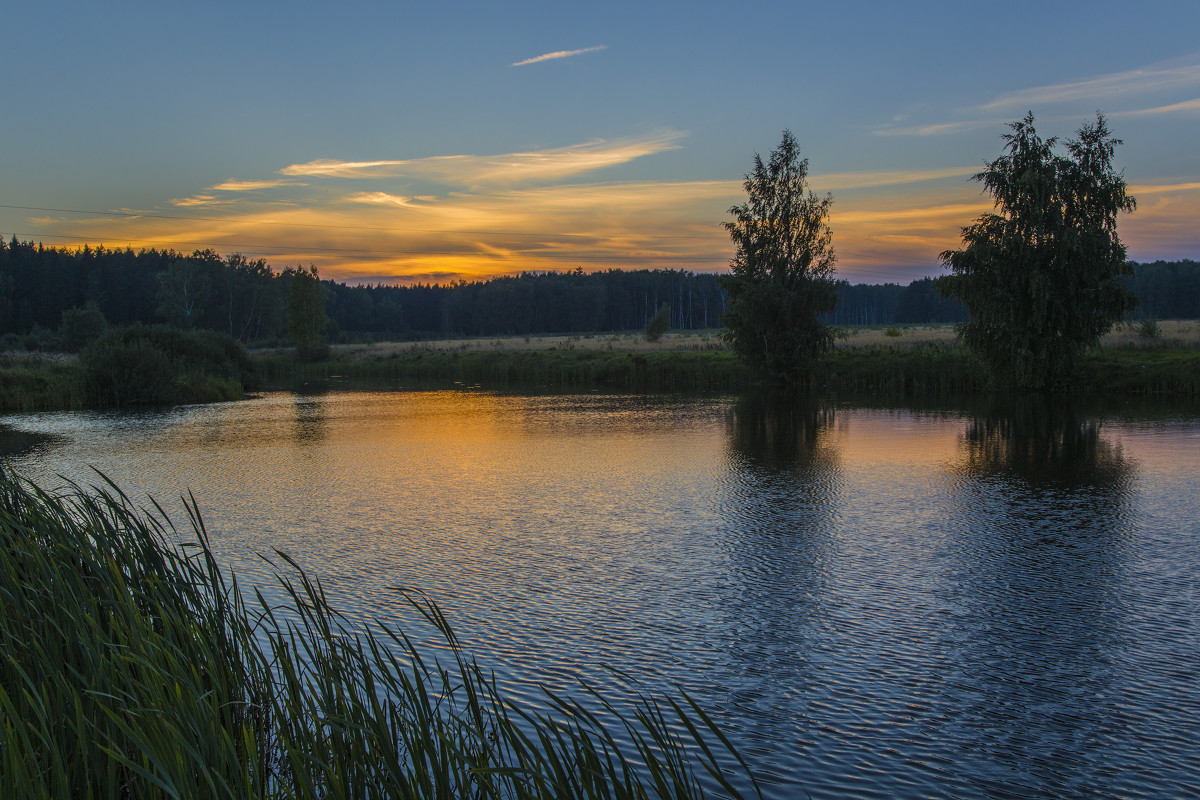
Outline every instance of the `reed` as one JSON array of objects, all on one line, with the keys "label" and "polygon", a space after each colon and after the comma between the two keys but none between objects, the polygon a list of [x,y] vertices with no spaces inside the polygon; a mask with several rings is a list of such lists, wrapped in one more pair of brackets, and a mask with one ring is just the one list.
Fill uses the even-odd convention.
[{"label": "reed", "polygon": [[83,372],[73,357],[58,358],[41,354],[25,353],[21,354],[0,354],[0,413],[37,411],[47,409],[75,410],[87,407]]},{"label": "reed", "polygon": [[465,653],[436,604],[418,594],[406,595],[442,640],[446,664],[433,659],[403,632],[379,626],[370,633],[355,629],[331,606],[320,583],[279,553],[276,570],[286,601],[273,605],[257,590],[245,592],[216,563],[194,497],[187,500],[190,530],[177,531],[160,506],[137,510],[113,483],[51,494],[13,475],[0,475],[0,784],[35,798],[341,798],[606,798],[701,797],[713,788],[730,797],[742,796],[735,783],[755,788],[747,767],[703,710],[685,695],[678,699],[642,698],[626,717],[593,692],[595,712],[576,700],[547,693],[543,709],[528,709],[505,700],[492,677]]},{"label": "reed", "polygon": [[909,346],[890,346],[884,345],[839,349],[828,355],[823,369],[817,372],[817,384],[828,391],[895,396],[913,396],[955,393],[972,393],[989,389],[990,381],[986,372],[964,347],[955,343],[930,342]]}]

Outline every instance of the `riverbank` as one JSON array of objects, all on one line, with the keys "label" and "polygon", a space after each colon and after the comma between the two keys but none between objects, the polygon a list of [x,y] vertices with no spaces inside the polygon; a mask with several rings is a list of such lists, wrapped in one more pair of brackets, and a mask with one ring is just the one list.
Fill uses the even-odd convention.
[{"label": "riverbank", "polygon": [[[559,337],[437,341],[401,344],[345,345],[335,348],[329,362],[299,365],[286,351],[264,351],[254,355],[265,386],[285,387],[302,383],[348,381],[441,382],[496,387],[523,386],[577,390],[591,386],[621,391],[736,391],[755,385],[754,377],[723,342],[710,333],[675,334],[653,344],[631,334],[588,337]],[[876,393],[892,397],[929,393],[981,393],[994,388],[986,371],[957,340],[952,325],[842,329],[834,348],[815,369],[812,391],[823,393]],[[1200,324],[1191,322],[1163,323],[1159,338],[1151,341],[1123,329],[1109,335],[1102,346],[1082,358],[1077,386],[1079,393],[1200,397]]]},{"label": "riverbank", "polygon": [[[252,352],[254,379],[263,388],[284,388],[307,384],[345,381],[571,389],[596,387],[619,391],[738,391],[754,384],[754,379],[715,331],[671,332],[655,343],[635,332],[576,336],[517,337],[335,345],[327,362],[298,364],[289,348]],[[952,325],[839,328],[834,349],[816,369],[812,392],[878,394],[893,397],[929,393],[980,393],[993,389],[985,371],[957,341]],[[1120,325],[1081,361],[1077,392],[1092,395],[1200,397],[1200,321],[1159,322],[1156,337],[1145,336],[1136,326]],[[87,408],[84,378],[75,356],[48,354],[0,354],[0,413]]]}]

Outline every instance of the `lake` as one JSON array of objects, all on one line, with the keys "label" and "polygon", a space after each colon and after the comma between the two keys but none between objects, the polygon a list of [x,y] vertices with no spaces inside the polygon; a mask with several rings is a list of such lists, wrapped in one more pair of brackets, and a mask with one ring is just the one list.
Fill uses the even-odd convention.
[{"label": "lake", "polygon": [[334,603],[358,623],[417,624],[396,587],[421,588],[442,607],[469,650],[517,697],[538,703],[538,684],[569,693],[581,678],[620,705],[631,690],[607,666],[627,672],[651,693],[673,693],[679,685],[709,710],[755,769],[767,797],[965,797],[1200,797],[1200,415],[1174,409],[1077,410],[1063,403],[893,408],[741,397],[508,394],[461,390],[268,394],[243,402],[142,412],[8,415],[1,422],[36,437],[7,437],[15,469],[48,489],[68,479],[96,484],[95,466],[141,503],[152,494],[186,527],[179,493],[194,491],[220,557],[246,582],[270,587],[272,570],[258,555],[283,550],[323,581]]}]

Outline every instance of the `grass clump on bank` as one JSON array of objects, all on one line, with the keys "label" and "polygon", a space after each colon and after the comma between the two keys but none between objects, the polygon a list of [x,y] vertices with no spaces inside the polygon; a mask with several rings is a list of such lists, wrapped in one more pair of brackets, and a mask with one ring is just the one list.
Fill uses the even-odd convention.
[{"label": "grass clump on bank", "polygon": [[241,399],[254,383],[257,372],[243,345],[231,337],[207,331],[187,331],[166,326],[134,325],[109,329],[75,355],[62,354],[18,353],[0,354],[0,413],[46,410],[68,410],[214,402]]},{"label": "grass clump on bank", "polygon": [[81,370],[75,357],[59,357],[37,353],[0,353],[0,413],[36,411],[50,409],[75,410],[88,406]]},{"label": "grass clump on bank", "polygon": [[11,475],[0,475],[0,781],[30,797],[423,798],[704,797],[700,775],[729,796],[739,796],[726,768],[747,769],[701,709],[688,700],[641,701],[633,718],[623,718],[597,695],[607,722],[571,699],[548,695],[546,712],[535,713],[508,703],[489,676],[463,652],[438,608],[421,597],[410,598],[441,636],[450,664],[432,663],[405,634],[384,629],[374,636],[355,632],[329,604],[320,584],[281,555],[283,606],[271,604],[257,590],[249,600],[215,563],[194,499],[188,505],[194,543],[172,545],[178,535],[158,505],[154,514],[136,510],[114,485],[53,496]]}]

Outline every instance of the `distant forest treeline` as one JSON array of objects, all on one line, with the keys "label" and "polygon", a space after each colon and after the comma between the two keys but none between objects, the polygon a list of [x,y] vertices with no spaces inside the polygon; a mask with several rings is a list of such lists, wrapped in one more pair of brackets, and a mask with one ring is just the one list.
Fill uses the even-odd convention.
[{"label": "distant forest treeline", "polygon": [[[248,343],[282,342],[286,336],[285,304],[296,269],[274,270],[264,261],[200,250],[189,255],[173,251],[89,248],[68,251],[14,239],[0,242],[0,334],[6,347],[17,346],[19,336],[34,342],[49,339],[83,311],[102,314],[107,324],[165,323],[179,327],[219,331]],[[486,336],[621,331],[642,329],[663,303],[668,305],[673,329],[718,328],[726,301],[716,276],[679,270],[610,270],[588,274],[579,269],[569,272],[533,273],[445,285],[355,286],[324,280],[332,339],[369,336],[384,339],[461,335]],[[839,304],[824,320],[832,324],[903,324],[964,321],[963,306],[940,297],[934,279],[926,278],[905,285],[838,283]],[[1130,286],[1143,300],[1137,315],[1153,318],[1200,318],[1200,262],[1187,261],[1135,264]]]}]

